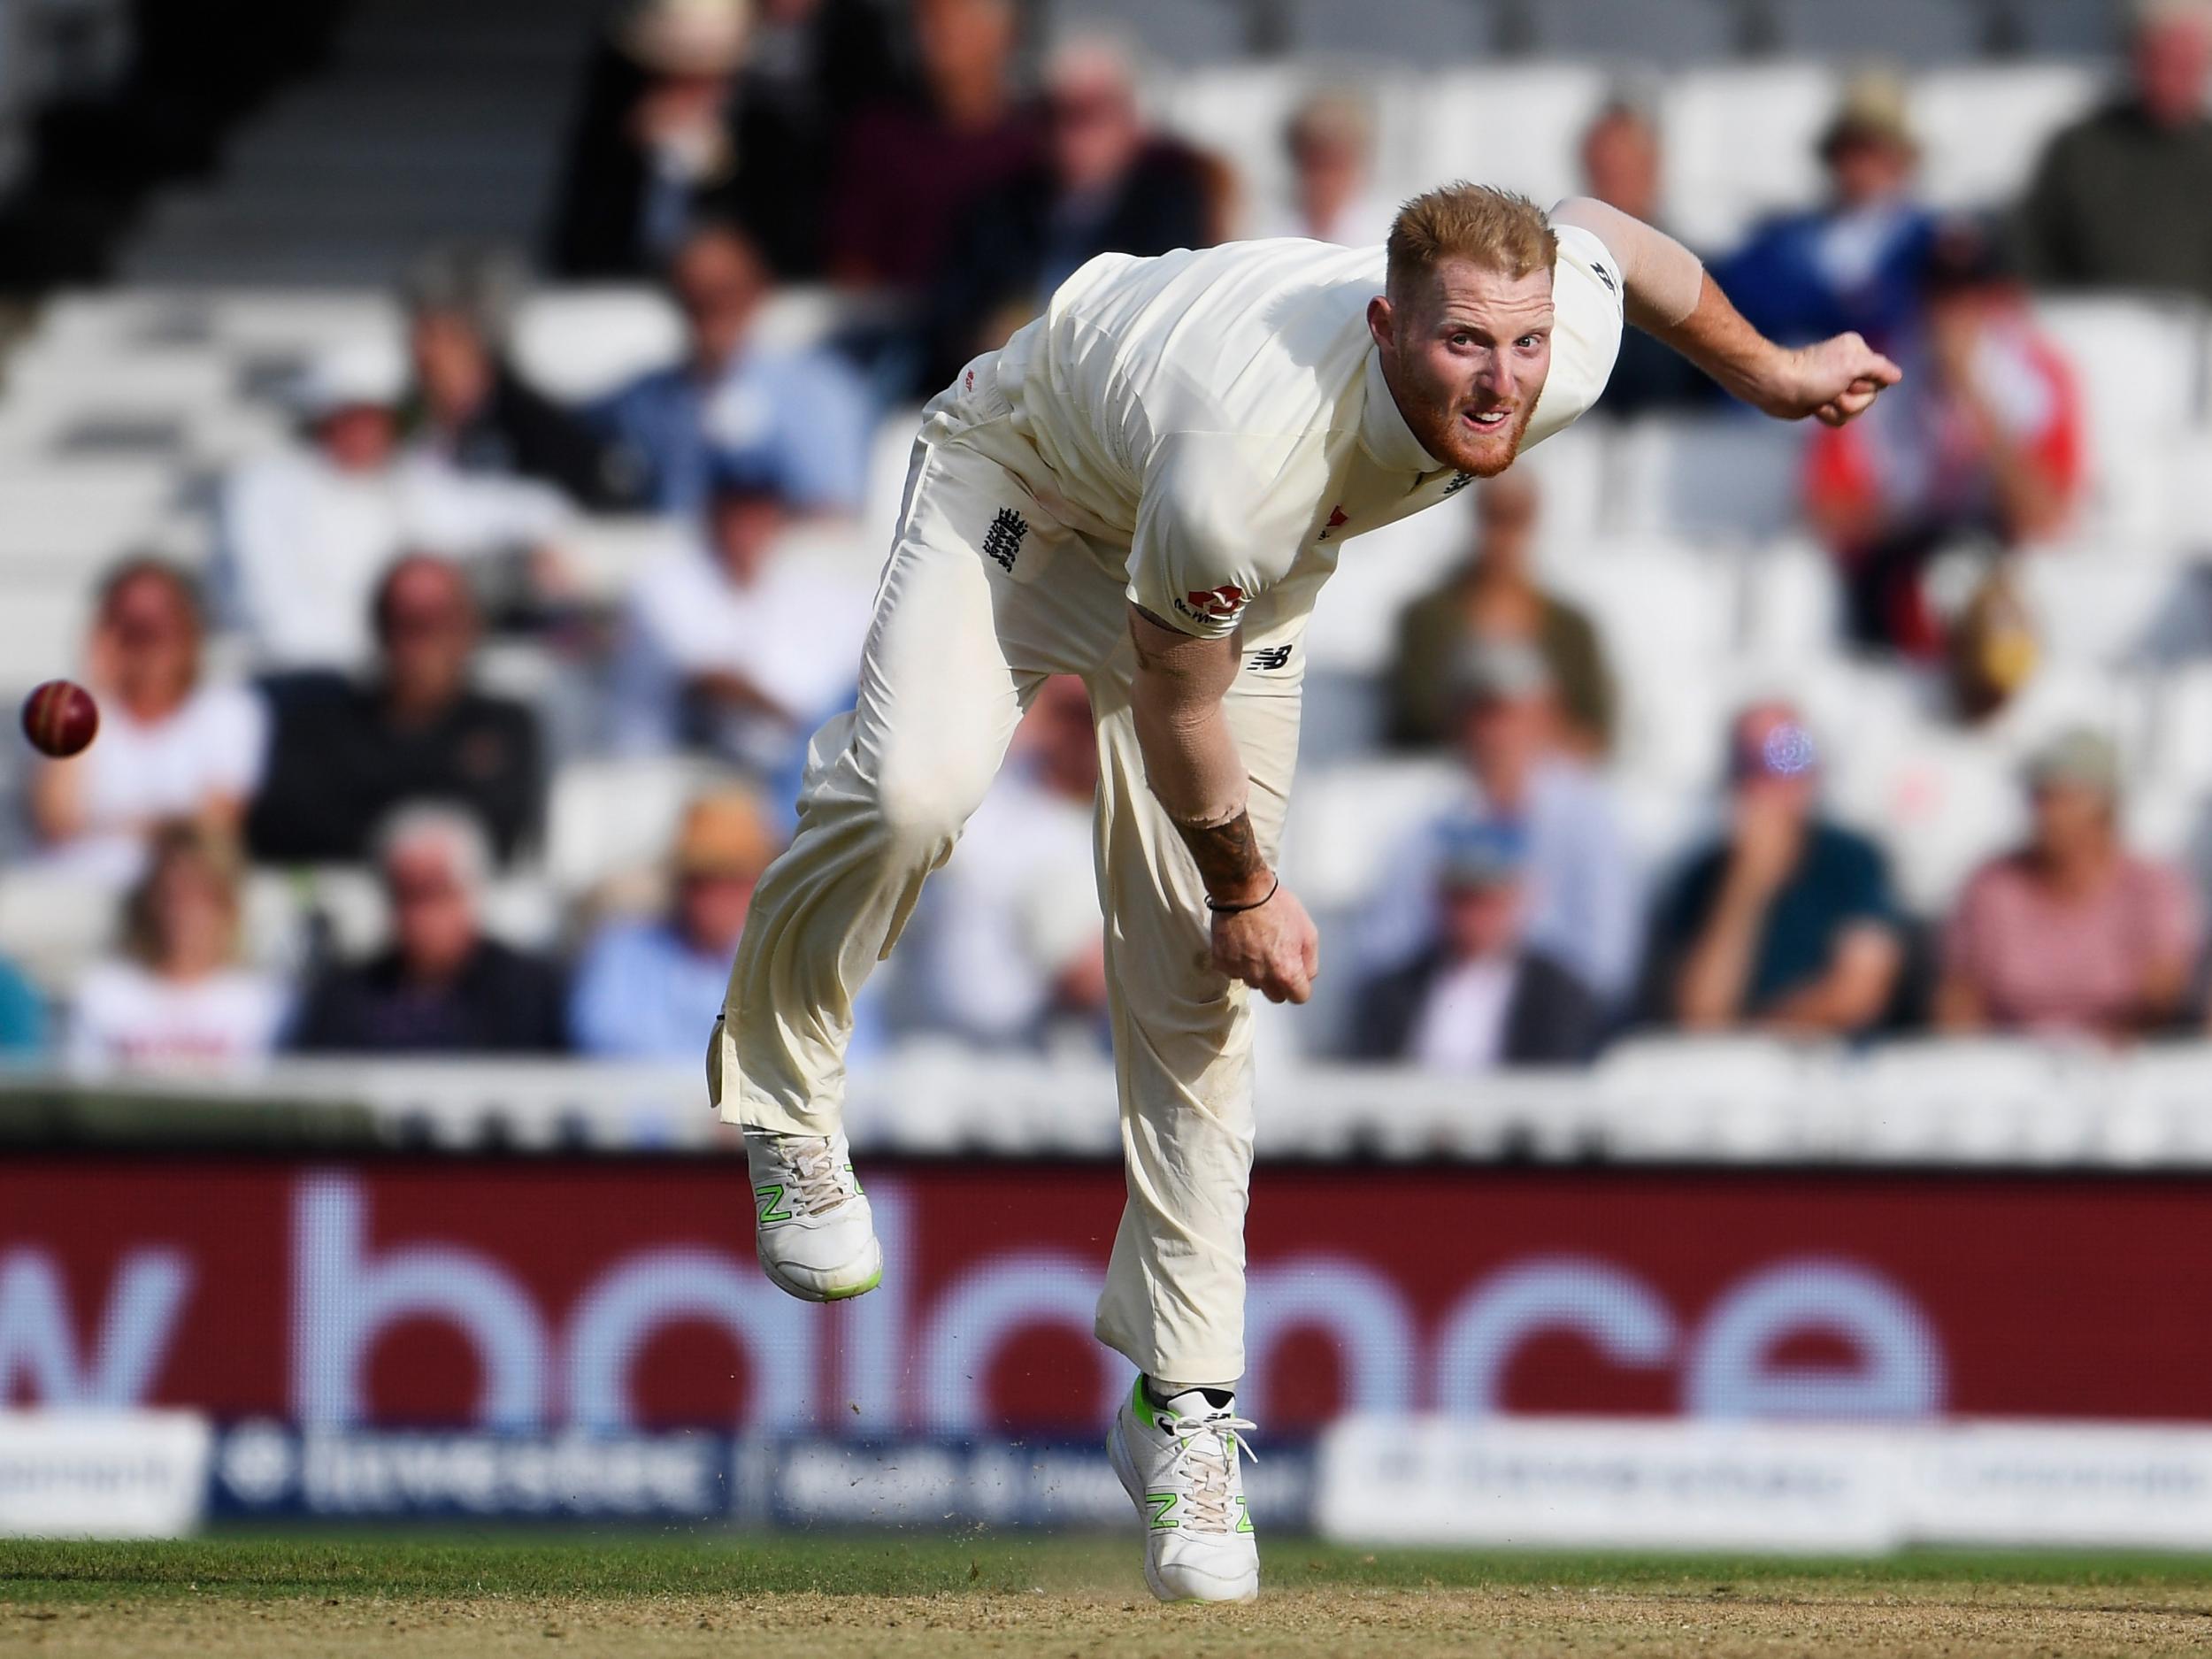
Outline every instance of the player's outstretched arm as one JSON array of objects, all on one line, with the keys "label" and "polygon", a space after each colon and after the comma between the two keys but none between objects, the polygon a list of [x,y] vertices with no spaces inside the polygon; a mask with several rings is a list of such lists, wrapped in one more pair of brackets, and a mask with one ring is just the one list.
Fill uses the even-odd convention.
[{"label": "player's outstretched arm", "polygon": [[1244,981],[1276,1002],[1306,1002],[1317,968],[1317,934],[1305,910],[1262,856],[1247,808],[1249,782],[1222,704],[1240,667],[1240,642],[1233,637],[1209,641],[1187,635],[1133,604],[1129,622],[1138,664],[1133,685],[1133,716],[1150,788],[1163,804],[1197,865],[1210,902],[1212,963],[1224,975]]},{"label": "player's outstretched arm", "polygon": [[1738,397],[1778,419],[1817,419],[1838,426],[1866,411],[1882,390],[1900,380],[1902,372],[1854,333],[1800,349],[1786,349],[1766,339],[1742,317],[1690,250],[1665,234],[1594,198],[1578,197],[1561,203],[1551,214],[1555,224],[1578,226],[1599,236],[1622,267],[1627,319],[1688,358]]}]

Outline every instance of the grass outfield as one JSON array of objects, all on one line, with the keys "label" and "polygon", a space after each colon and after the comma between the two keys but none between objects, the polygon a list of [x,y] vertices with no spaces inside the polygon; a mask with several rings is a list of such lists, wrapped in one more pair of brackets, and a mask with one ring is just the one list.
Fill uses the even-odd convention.
[{"label": "grass outfield", "polygon": [[1131,1539],[1026,1539],[973,1532],[958,1535],[383,1539],[226,1537],[172,1544],[0,1542],[0,1655],[198,1654],[240,1659],[281,1655],[733,1654],[824,1655],[1158,1655],[1942,1654],[2147,1655],[2212,1652],[2212,1559],[1924,1554],[1878,1563],[1356,1551],[1289,1539],[1263,1543],[1268,1590],[1250,1609],[1158,1608],[1143,1592]]}]

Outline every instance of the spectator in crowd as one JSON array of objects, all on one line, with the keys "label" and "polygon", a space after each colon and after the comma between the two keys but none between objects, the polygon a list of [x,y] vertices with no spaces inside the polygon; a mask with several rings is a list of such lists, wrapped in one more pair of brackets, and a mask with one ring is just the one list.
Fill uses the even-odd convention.
[{"label": "spectator in crowd", "polygon": [[36,1056],[45,1047],[47,1024],[43,999],[22,972],[5,958],[0,956],[0,1064]]},{"label": "spectator in crowd", "polygon": [[377,821],[402,803],[427,797],[458,804],[479,822],[503,860],[534,842],[540,828],[545,784],[541,740],[534,714],[524,705],[475,690],[471,672],[480,633],[476,603],[464,574],[450,563],[419,555],[403,559],[384,577],[373,603],[381,661],[365,681],[334,674],[303,676],[282,686],[273,699],[273,726],[265,780],[247,818],[248,840],[257,858],[282,863],[360,860]]},{"label": "spectator in crowd", "polygon": [[2130,87],[2118,98],[2055,136],[2042,157],[2021,212],[2022,242],[2031,278],[2047,286],[2179,290],[2212,301],[2212,118],[2205,107],[2208,69],[2212,67],[2212,6],[2204,0],[2146,0],[2137,7]]},{"label": "spectator in crowd", "polygon": [[1995,242],[1970,226],[1947,227],[1928,253],[1924,273],[1924,319],[1896,349],[1908,373],[1898,394],[1847,430],[1817,428],[1806,452],[1807,511],[1843,562],[1849,636],[1857,643],[1932,656],[1941,641],[1922,590],[1922,575],[1932,555],[1960,537],[1992,537],[2007,546],[2047,538],[2064,526],[2083,483],[2083,426],[2076,377],[2056,347],[2037,331],[2024,293],[2005,267]]},{"label": "spectator in crowd", "polygon": [[941,389],[972,356],[996,348],[1039,312],[1060,284],[1093,257],[1109,251],[1146,256],[1214,242],[1215,215],[1205,165],[1186,144],[1148,133],[1138,106],[1136,78],[1128,60],[1114,45],[1094,39],[1073,42],[1056,54],[1045,74],[1046,141],[1041,157],[985,194],[947,254],[930,299],[931,353],[921,380],[926,394]]},{"label": "spectator in crowd", "polygon": [[1448,825],[1443,835],[1434,898],[1437,912],[1434,943],[1404,965],[1371,979],[1360,992],[1353,1030],[1356,1058],[1409,1063],[1438,1073],[1472,1073],[1499,1067],[1578,1064],[1593,1057],[1604,1031],[1604,1014],[1591,992],[1567,969],[1525,940],[1528,854],[1527,833],[1514,822],[1471,818]]},{"label": "spectator in crowd", "polygon": [[617,446],[618,488],[632,504],[669,513],[695,513],[705,500],[710,460],[716,451],[733,451],[773,472],[786,497],[808,512],[841,514],[856,511],[862,503],[872,427],[872,412],[861,381],[841,360],[821,349],[767,347],[751,338],[758,311],[770,293],[771,279],[756,247],[727,222],[705,221],[687,234],[668,269],[670,292],[686,320],[688,337],[685,361],[641,375],[597,408],[594,418]]},{"label": "spectator in crowd", "polygon": [[232,1072],[260,1062],[273,1050],[285,1016],[285,995],[274,979],[236,964],[240,915],[239,872],[234,845],[221,831],[201,822],[176,819],[154,829],[146,869],[126,904],[124,955],[88,968],[77,986],[67,1044],[67,1059],[73,1069],[94,1072],[116,1070]]},{"label": "spectator in crowd", "polygon": [[1253,234],[1263,237],[1298,237],[1355,247],[1373,247],[1386,240],[1397,204],[1374,188],[1372,178],[1374,140],[1371,108],[1363,95],[1351,89],[1327,89],[1303,99],[1287,123],[1283,140],[1291,165],[1290,198],[1257,219]]},{"label": "spectator in crowd", "polygon": [[1010,73],[1018,22],[1014,0],[913,0],[911,18],[924,87],[919,100],[881,103],[856,117],[847,134],[826,211],[830,275],[847,285],[889,289],[919,299],[933,284],[962,226],[985,197],[1035,163],[1044,150],[1038,116],[1017,97]]},{"label": "spectator in crowd", "polygon": [[262,772],[267,739],[266,716],[261,701],[244,687],[202,680],[204,620],[197,586],[186,572],[155,558],[133,558],[102,583],[88,651],[87,678],[102,704],[98,741],[75,757],[42,762],[31,782],[33,826],[59,862],[76,872],[121,887],[141,874],[148,831],[158,821],[187,817],[234,833]]},{"label": "spectator in crowd", "polygon": [[1391,672],[1390,740],[1400,748],[1426,748],[1449,741],[1455,722],[1454,666],[1475,639],[1512,639],[1532,642],[1542,654],[1559,695],[1561,740],[1573,753],[1597,757],[1609,747],[1615,714],[1615,690],[1597,632],[1584,611],[1541,588],[1532,570],[1541,493],[1533,479],[1517,472],[1485,482],[1474,492],[1477,531],[1472,554],[1440,586],[1411,603],[1399,618],[1397,648]]},{"label": "spectator in crowd", "polygon": [[1724,836],[1694,857],[1657,907],[1653,930],[1651,1000],[1659,1017],[1694,1031],[1758,1028],[1790,1034],[1852,1036],[1870,1029],[1888,1008],[1903,960],[1898,915],[1884,857],[1872,842],[1824,818],[1817,803],[1819,771],[1814,746],[1794,709],[1767,703],[1749,708],[1736,721],[1730,745],[1733,818]]},{"label": "spectator in crowd", "polygon": [[392,917],[392,945],[364,964],[328,968],[311,985],[292,1035],[292,1046],[304,1053],[557,1053],[566,1047],[564,988],[554,965],[492,939],[481,928],[481,907],[490,872],[490,849],[476,817],[463,810],[434,803],[417,803],[397,810],[376,836],[376,859]]},{"label": "spectator in crowd", "polygon": [[505,356],[507,334],[521,278],[510,261],[481,250],[451,249],[435,251],[416,263],[403,288],[419,418],[419,450],[464,473],[525,477],[556,487],[575,502],[592,506],[610,504],[610,481],[603,444],[588,425],[524,381]]},{"label": "spectator in crowd", "polygon": [[410,548],[467,557],[549,549],[565,526],[569,509],[557,491],[526,480],[460,473],[437,457],[401,458],[397,420],[405,393],[406,366],[396,342],[364,339],[334,348],[311,365],[297,391],[309,442],[246,463],[226,481],[219,512],[219,567],[227,617],[247,635],[262,665],[272,670],[357,669],[367,655],[369,597],[391,562]]},{"label": "spectator in crowd", "polygon": [[851,694],[868,620],[868,595],[854,582],[785,557],[783,548],[792,515],[775,480],[741,456],[717,458],[699,543],[670,550],[641,571],[632,591],[616,677],[616,734],[618,747],[644,753],[685,745],[709,748],[765,782],[786,770],[809,733]]},{"label": "spectator in crowd", "polygon": [[[1583,134],[1580,153],[1585,193],[1650,225],[1665,225],[1660,197],[1662,169],[1661,139],[1655,123],[1640,106],[1624,98],[1615,98],[1601,109]],[[1711,403],[1714,388],[1689,361],[1640,328],[1624,329],[1617,355],[1600,411],[1624,420],[1651,412]]]},{"label": "spectator in crowd", "polygon": [[1641,878],[1608,787],[1597,772],[1562,744],[1556,680],[1542,652],[1527,640],[1477,638],[1453,667],[1455,737],[1470,773],[1469,800],[1460,810],[1423,830],[1385,861],[1390,881],[1371,902],[1353,948],[1357,964],[1369,972],[1402,964],[1433,942],[1434,914],[1429,901],[1446,828],[1460,818],[1477,816],[1519,824],[1528,839],[1525,934],[1530,944],[1560,963],[1609,1007],[1619,1006],[1633,986],[1643,928]]},{"label": "spectator in crowd", "polygon": [[733,119],[736,157],[731,180],[713,193],[713,206],[747,229],[780,278],[817,279],[824,270],[823,220],[844,131],[858,112],[898,94],[904,76],[895,57],[887,9],[870,0],[757,0],[745,64],[738,77]]},{"label": "spectator in crowd", "polygon": [[1103,1053],[1107,1041],[1107,981],[1102,933],[1094,891],[1094,803],[1100,764],[1088,696],[1080,680],[1057,675],[1044,681],[1015,741],[1016,760],[994,783],[947,865],[925,893],[909,996],[917,1023],[987,1047],[1082,1045]]},{"label": "spectator in crowd", "polygon": [[580,1051],[603,1057],[695,1061],[723,1005],[732,962],[755,884],[777,848],[760,806],[749,793],[733,788],[702,796],[692,803],[684,818],[671,861],[673,889],[667,912],[658,918],[611,921],[593,936],[578,965],[570,1002],[569,1026]]},{"label": "spectator in crowd", "polygon": [[570,137],[550,248],[553,270],[571,279],[638,278],[657,269],[672,253],[701,202],[733,179],[739,155],[727,107],[734,77],[746,55],[747,0],[641,0],[617,17],[605,47],[595,57],[581,111]]},{"label": "spectator in crowd", "polygon": [[2053,740],[2031,763],[2027,775],[2033,818],[2027,844],[1987,864],[1969,880],[1947,929],[1935,1013],[1939,1027],[1953,1033],[1991,1030],[2078,1033],[2115,1041],[2170,1026],[2180,1017],[2203,933],[2200,900],[2181,872],[2129,852],[2122,841],[2117,821],[2119,785],[2117,755],[2108,738],[2077,728]]},{"label": "spectator in crowd", "polygon": [[1907,119],[1905,88],[1886,72],[1867,72],[1850,82],[1819,148],[1830,180],[1830,200],[1820,208],[1780,218],[1760,229],[1744,248],[1716,265],[1713,275],[1755,328],[1786,344],[1800,344],[1854,330],[1886,351],[1913,321],[1920,303],[1920,268],[1935,228],[1934,217],[1912,194],[1919,152]]}]

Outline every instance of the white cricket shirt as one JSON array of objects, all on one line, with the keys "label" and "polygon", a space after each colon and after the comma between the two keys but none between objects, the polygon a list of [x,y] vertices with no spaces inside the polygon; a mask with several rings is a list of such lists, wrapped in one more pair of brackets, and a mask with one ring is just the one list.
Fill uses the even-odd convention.
[{"label": "white cricket shirt", "polygon": [[[1044,511],[1088,538],[1102,558],[1127,549],[1123,574],[1131,602],[1198,637],[1223,637],[1240,627],[1255,647],[1296,637],[1345,541],[1447,498],[1470,480],[1425,453],[1386,389],[1364,314],[1386,279],[1385,250],[1286,239],[1234,243],[1146,258],[1109,253],[1087,262],[1056,291],[1045,314],[1018,332],[998,356],[998,382],[1041,466],[1024,478]],[[1595,403],[1610,375],[1624,322],[1619,265],[1598,237],[1577,227],[1558,227],[1551,370],[1523,441],[1525,449],[1564,428]]]}]

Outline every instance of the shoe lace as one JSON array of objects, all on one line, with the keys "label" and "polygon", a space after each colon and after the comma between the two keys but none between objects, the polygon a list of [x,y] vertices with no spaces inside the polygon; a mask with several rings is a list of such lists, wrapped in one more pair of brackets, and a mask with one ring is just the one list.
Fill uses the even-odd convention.
[{"label": "shoe lace", "polygon": [[1246,1436],[1257,1430],[1255,1422],[1222,1413],[1207,1417],[1179,1417],[1165,1425],[1178,1443],[1177,1459],[1190,1486],[1186,1509],[1196,1531],[1228,1532],[1234,1525],[1230,1482],[1239,1452],[1256,1462],[1259,1456]]},{"label": "shoe lace", "polygon": [[822,1215],[845,1202],[850,1195],[841,1179],[841,1169],[834,1156],[833,1142],[826,1137],[793,1138],[780,1148],[791,1171],[790,1191],[786,1197],[805,1214]]}]

